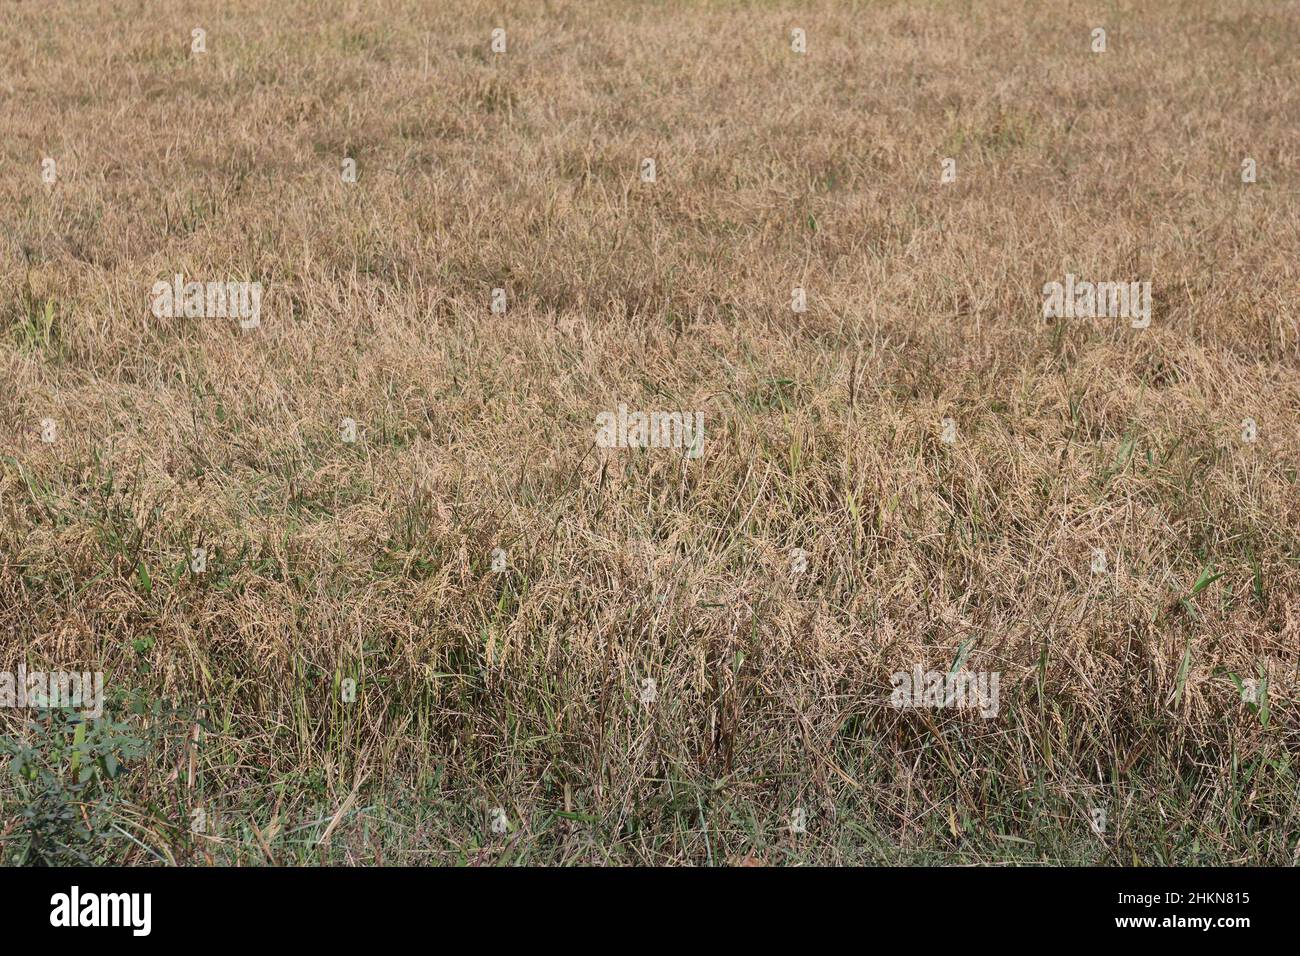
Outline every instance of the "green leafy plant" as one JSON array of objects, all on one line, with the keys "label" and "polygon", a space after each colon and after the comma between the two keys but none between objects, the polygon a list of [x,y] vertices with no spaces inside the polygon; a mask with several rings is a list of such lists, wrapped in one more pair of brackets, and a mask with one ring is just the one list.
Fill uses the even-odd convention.
[{"label": "green leafy plant", "polygon": [[144,754],[146,741],[132,734],[127,725],[102,718],[89,720],[70,710],[39,710],[22,737],[0,737],[0,753],[9,756],[5,770],[14,787],[21,835],[5,862],[18,865],[86,865],[96,862],[103,839],[111,824],[111,808],[116,799],[112,784],[124,769]]}]

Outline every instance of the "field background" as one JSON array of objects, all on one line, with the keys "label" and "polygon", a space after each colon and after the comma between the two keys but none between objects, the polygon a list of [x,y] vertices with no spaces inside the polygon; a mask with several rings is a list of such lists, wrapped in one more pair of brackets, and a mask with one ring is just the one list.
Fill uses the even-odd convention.
[{"label": "field background", "polygon": [[[4,4],[0,33],[0,668],[104,669],[116,727],[82,730],[16,710],[0,714],[16,758],[0,778],[0,853],[6,861],[440,863],[1293,863],[1299,853],[1300,346],[1296,140],[1300,119],[1300,6],[1293,2],[654,3],[162,2]],[[891,672],[949,665],[1002,672],[1000,715],[887,707]],[[222,319],[154,319],[148,289],[176,272],[197,280],[260,280],[268,290],[258,331]],[[594,448],[594,415],[618,406],[705,412],[705,456]],[[1042,319],[1042,285],[1070,273],[1095,280],[1153,282],[1153,322]],[[1244,704],[1236,680],[1267,680],[1267,707]],[[194,545],[211,551],[205,575],[186,568]],[[957,159],[957,183],[939,185],[942,158]],[[807,288],[808,312],[790,312],[791,287]],[[508,313],[490,313],[491,288],[507,289]],[[657,183],[639,182],[641,158],[656,158]],[[207,30],[207,54],[190,54],[192,28]],[[359,422],[358,443],[340,441],[341,418]],[[490,572],[494,547],[509,551],[509,572]],[[1089,51],[1094,26],[1107,28],[1107,53]],[[808,571],[791,573],[791,548],[808,551]],[[807,31],[807,55],[790,51],[792,28]],[[507,53],[488,50],[496,26],[507,28]],[[787,828],[796,807],[808,812],[807,834]],[[1241,183],[1243,158],[1257,160],[1258,182]],[[511,833],[489,829],[499,805]]]}]

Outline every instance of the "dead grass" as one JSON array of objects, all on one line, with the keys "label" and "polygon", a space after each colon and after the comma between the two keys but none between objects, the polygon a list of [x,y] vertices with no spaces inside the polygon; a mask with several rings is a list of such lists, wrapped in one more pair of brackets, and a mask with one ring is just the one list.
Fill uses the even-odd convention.
[{"label": "dead grass", "polygon": [[[17,4],[0,33],[0,257],[0,667],[103,668],[115,693],[173,702],[187,715],[117,782],[121,831],[105,835],[96,858],[125,862],[841,862],[1292,863],[1300,849],[1295,690],[1300,672],[1300,453],[1294,135],[1300,116],[1298,5],[1245,2],[981,3],[183,3],[147,9]],[[891,672],[949,667],[964,647],[969,669],[1002,672],[999,717],[888,707]],[[154,319],[148,289],[176,272],[197,280],[258,279],[268,290],[260,330],[217,319]],[[1042,319],[1041,287],[1065,275],[1153,282],[1153,322]],[[595,448],[593,419],[618,406],[704,411],[706,454]],[[1269,720],[1242,703],[1231,674],[1269,678]],[[0,841],[15,847],[20,800],[0,784]],[[205,575],[186,570],[194,545],[212,552]],[[494,806],[506,808],[512,835],[489,833]],[[940,186],[940,159],[957,158],[958,182]],[[808,834],[788,833],[792,808],[807,808]],[[192,27],[207,29],[208,53],[189,55]],[[1108,52],[1089,52],[1089,30],[1107,27]],[[492,288],[508,290],[507,315],[489,312]],[[791,287],[808,289],[808,312],[790,312]],[[494,26],[508,29],[505,56],[487,48]],[[808,55],[790,52],[791,28],[807,30]],[[638,181],[641,158],[656,158],[657,182]],[[494,547],[509,551],[508,573],[489,571]],[[345,155],[358,161],[356,185],[339,181]],[[196,806],[221,825],[190,833]],[[808,571],[791,574],[790,549],[808,551]],[[341,418],[359,423],[358,443],[340,441]],[[58,183],[41,184],[44,156],[56,158]],[[1103,837],[1088,828],[1094,807],[1109,814]],[[1239,181],[1246,156],[1258,161],[1258,183]],[[342,678],[359,682],[356,703],[340,701]],[[40,419],[57,420],[58,440],[41,442]],[[1206,568],[1224,576],[1192,595]]]}]

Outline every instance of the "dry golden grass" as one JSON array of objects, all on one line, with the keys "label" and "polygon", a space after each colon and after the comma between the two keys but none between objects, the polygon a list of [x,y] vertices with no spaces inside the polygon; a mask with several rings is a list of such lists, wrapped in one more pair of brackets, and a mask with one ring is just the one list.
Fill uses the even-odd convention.
[{"label": "dry golden grass", "polygon": [[[1300,14],[1294,2],[754,3],[166,3],[152,5],[8,4],[0,34],[0,242],[0,665],[103,669],[114,693],[177,706],[176,719],[129,718],[153,749],[110,785],[116,827],[87,852],[111,861],[574,862],[1292,862],[1300,849],[1295,689],[1300,666],[1300,400],[1294,133],[1300,121]],[[950,666],[964,647],[969,669],[1002,673],[1000,714],[890,708],[890,673]],[[262,281],[262,326],[151,315],[149,287],[179,272],[189,279]],[[617,407],[704,411],[705,454],[595,448],[594,416]],[[1065,275],[1153,283],[1153,321],[1043,319],[1042,286]],[[22,854],[21,796],[8,773],[0,787],[0,848]],[[1268,677],[1268,715],[1245,705],[1231,675]],[[205,575],[186,570],[194,545],[212,552]],[[505,808],[512,835],[489,832],[494,806]],[[807,809],[807,834],[787,831],[794,807]],[[939,184],[942,158],[957,159],[957,183]],[[489,311],[492,288],[508,290],[507,314]],[[191,834],[195,807],[222,823]],[[509,551],[509,572],[489,570],[494,547]],[[193,27],[207,30],[207,53],[190,54]],[[1089,51],[1094,26],[1107,28],[1107,52]],[[807,289],[807,313],[790,311],[793,286]],[[341,418],[359,423],[357,443],[340,441]],[[657,182],[639,181],[641,158],[656,159]],[[792,28],[807,30],[807,55],[790,50]],[[343,158],[357,159],[359,182],[341,182]],[[41,183],[42,158],[56,159],[57,184]],[[488,49],[496,26],[507,28],[507,53]],[[792,548],[808,551],[808,571],[791,573]]]}]

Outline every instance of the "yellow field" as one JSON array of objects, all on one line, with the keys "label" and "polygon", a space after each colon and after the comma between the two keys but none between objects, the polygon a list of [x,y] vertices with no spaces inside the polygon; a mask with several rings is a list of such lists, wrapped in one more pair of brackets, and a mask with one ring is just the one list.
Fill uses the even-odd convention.
[{"label": "yellow field", "polygon": [[[1300,125],[1300,10],[1295,3],[1193,0],[918,2],[184,3],[5,5],[0,34],[0,669],[102,671],[114,729],[13,707],[0,712],[15,755],[0,784],[0,854],[6,862],[599,863],[1293,863],[1300,852],[1300,487],[1300,328],[1295,134]],[[1150,283],[1150,317],[1044,317],[1044,286],[1067,281]],[[258,321],[159,313],[155,283],[260,283]],[[892,706],[893,674],[998,674],[996,706]],[[702,447],[601,447],[598,415],[702,414]]]}]

